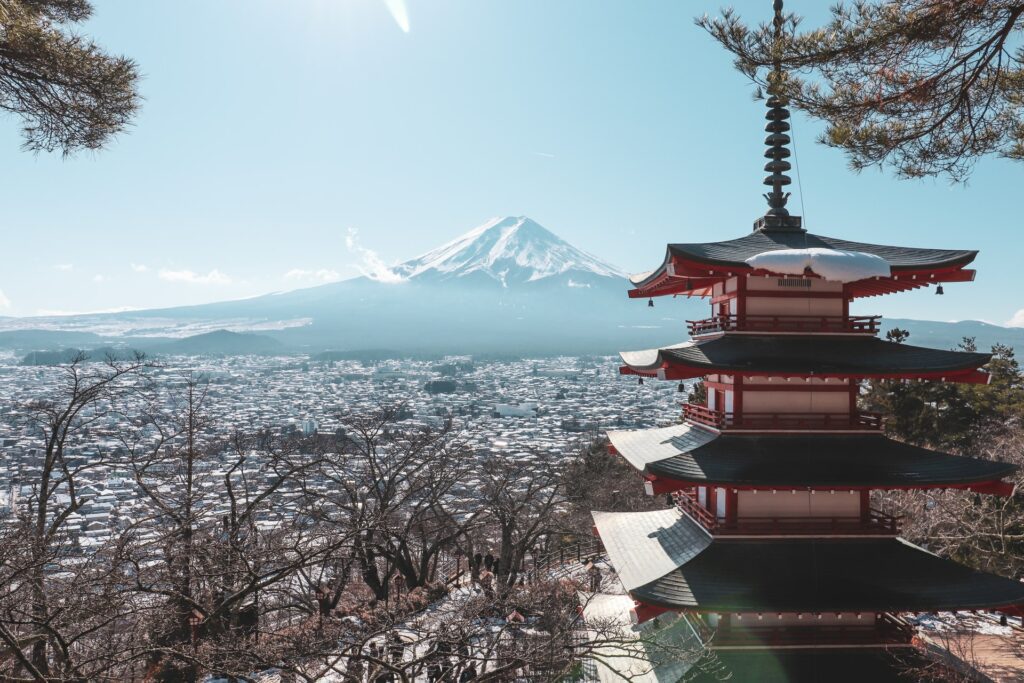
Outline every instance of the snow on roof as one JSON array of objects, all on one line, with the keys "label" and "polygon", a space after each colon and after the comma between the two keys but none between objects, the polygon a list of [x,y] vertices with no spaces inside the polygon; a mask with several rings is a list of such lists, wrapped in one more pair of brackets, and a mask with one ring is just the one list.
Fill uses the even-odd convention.
[{"label": "snow on roof", "polygon": [[808,248],[804,249],[786,249],[762,252],[746,259],[745,262],[753,268],[766,270],[773,273],[792,275],[801,275],[808,269],[826,280],[841,282],[852,282],[873,277],[889,277],[891,273],[890,265],[886,260],[879,256],[862,252],[822,248]]},{"label": "snow on roof", "polygon": [[635,274],[631,274],[627,277],[631,284],[635,285],[639,285],[650,277],[655,272],[654,270]]}]

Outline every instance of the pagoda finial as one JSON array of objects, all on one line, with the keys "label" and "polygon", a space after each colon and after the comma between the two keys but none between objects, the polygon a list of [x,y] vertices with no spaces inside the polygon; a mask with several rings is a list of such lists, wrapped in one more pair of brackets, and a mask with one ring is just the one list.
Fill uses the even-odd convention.
[{"label": "pagoda finial", "polygon": [[764,180],[764,184],[771,187],[771,191],[764,194],[769,206],[768,212],[754,223],[754,230],[802,230],[800,216],[790,216],[786,206],[790,193],[782,191],[784,187],[791,184],[791,178],[784,174],[792,168],[787,158],[791,155],[787,145],[792,141],[788,135],[790,114],[781,86],[785,76],[782,67],[783,27],[784,23],[783,0],[774,0],[773,37],[773,68],[768,80],[767,119],[765,144],[769,147],[763,155],[770,160],[763,169],[770,174]]}]

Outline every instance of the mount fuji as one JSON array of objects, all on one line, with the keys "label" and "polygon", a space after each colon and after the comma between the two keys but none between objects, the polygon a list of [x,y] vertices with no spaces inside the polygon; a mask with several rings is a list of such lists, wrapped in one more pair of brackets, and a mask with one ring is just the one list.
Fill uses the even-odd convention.
[{"label": "mount fuji", "polygon": [[[142,348],[173,339],[222,330],[268,336],[287,349],[300,351],[389,349],[404,353],[609,353],[622,348],[675,342],[684,335],[683,320],[702,310],[698,303],[652,308],[625,295],[629,286],[622,271],[577,248],[528,217],[496,217],[453,240],[414,259],[360,277],[314,287],[241,300],[174,308],[75,316],[0,319],[0,345],[5,337],[22,339],[20,350],[44,334],[50,348],[59,343],[83,345],[83,335],[99,344],[120,343]],[[218,343],[222,353],[226,340],[222,333]]]},{"label": "mount fuji", "polygon": [[491,280],[504,288],[547,280],[570,286],[585,286],[597,278],[611,278],[622,284],[625,273],[574,247],[531,219],[522,217],[495,218],[457,238],[419,257],[396,266],[391,272],[403,279],[438,282],[453,281],[468,278],[484,283]]}]

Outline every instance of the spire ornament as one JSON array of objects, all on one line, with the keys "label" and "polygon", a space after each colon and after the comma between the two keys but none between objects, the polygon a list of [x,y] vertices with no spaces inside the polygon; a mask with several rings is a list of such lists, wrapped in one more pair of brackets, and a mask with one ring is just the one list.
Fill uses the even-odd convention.
[{"label": "spire ornament", "polygon": [[784,19],[783,14],[783,0],[774,0],[773,37],[773,69],[768,79],[767,119],[765,144],[769,147],[763,155],[770,160],[765,164],[764,169],[769,175],[762,181],[772,190],[764,195],[769,207],[765,214],[754,222],[754,231],[776,230],[802,231],[802,217],[790,215],[786,207],[790,194],[782,189],[791,184],[791,179],[786,173],[791,169],[789,144],[792,140],[787,133],[790,129],[790,114],[785,96],[780,92],[784,74],[781,63]]}]

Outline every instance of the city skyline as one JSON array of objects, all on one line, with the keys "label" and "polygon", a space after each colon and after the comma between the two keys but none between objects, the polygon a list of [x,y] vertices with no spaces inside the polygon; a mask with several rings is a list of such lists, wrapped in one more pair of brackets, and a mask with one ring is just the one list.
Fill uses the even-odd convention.
[{"label": "city skyline", "polygon": [[[668,242],[716,240],[741,235],[764,209],[760,195],[763,107],[721,49],[692,22],[694,15],[718,12],[718,3],[651,3],[646,5],[524,2],[518,4],[360,0],[342,4],[325,2],[126,5],[101,1],[85,30],[108,49],[131,56],[141,65],[145,104],[133,127],[102,152],[65,159],[19,153],[15,119],[4,118],[0,127],[7,194],[0,316],[160,307],[235,299],[342,279],[416,257],[497,215],[528,215],[578,247],[626,271],[648,271],[650,250]],[[979,249],[978,272],[1014,272],[1016,255],[1007,248],[1018,167],[1005,160],[983,159],[969,185],[950,187],[944,180],[897,181],[887,172],[850,173],[842,154],[814,143],[818,126],[797,114],[794,125],[800,178],[790,205],[812,231],[867,241]],[[982,276],[973,284],[947,287],[942,299],[927,291],[865,305],[884,315],[942,320],[976,319],[1024,325],[1024,299],[1007,296],[1004,282]],[[807,27],[822,23],[826,8],[796,1],[786,8],[806,16]],[[741,15],[759,21],[766,2],[735,2]]]}]

